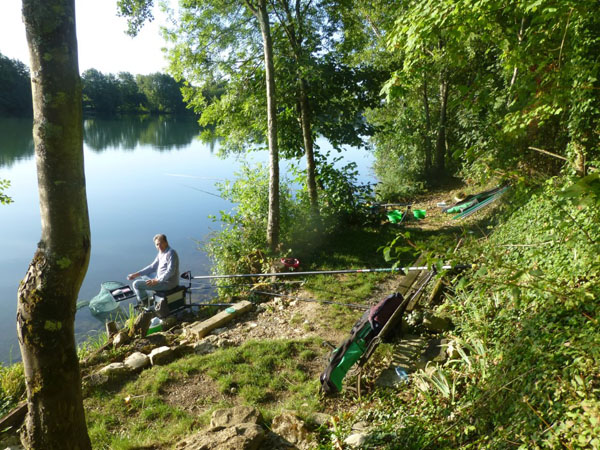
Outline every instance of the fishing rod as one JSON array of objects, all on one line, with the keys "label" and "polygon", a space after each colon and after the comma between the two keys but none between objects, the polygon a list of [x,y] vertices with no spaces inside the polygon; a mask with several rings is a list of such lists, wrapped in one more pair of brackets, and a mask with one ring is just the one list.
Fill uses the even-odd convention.
[{"label": "fishing rod", "polygon": [[[265,277],[288,276],[324,275],[362,273],[377,273],[396,272],[421,271],[431,269],[427,266],[415,266],[411,267],[399,267],[385,268],[363,269],[326,270],[322,271],[275,272],[271,273],[243,274],[213,275],[194,276],[192,279],[202,279],[200,280],[213,279],[240,278],[251,277]],[[444,265],[438,268],[440,270],[447,270],[456,269],[460,270],[470,268],[471,264],[453,265]]]}]

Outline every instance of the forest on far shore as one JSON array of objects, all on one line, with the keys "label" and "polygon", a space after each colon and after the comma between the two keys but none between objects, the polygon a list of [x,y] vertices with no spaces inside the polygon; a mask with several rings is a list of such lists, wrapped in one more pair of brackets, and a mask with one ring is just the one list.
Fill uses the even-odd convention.
[{"label": "forest on far shore", "polygon": [[[112,115],[124,113],[177,114],[193,114],[190,110],[186,108],[181,92],[182,82],[178,82],[168,74],[156,73],[145,75],[134,75],[128,72],[120,72],[116,74],[105,74],[95,69],[88,69],[82,73],[83,108],[85,114]],[[11,116],[32,116],[32,106],[30,74],[28,66],[19,60],[8,58],[0,53],[0,115]]]}]

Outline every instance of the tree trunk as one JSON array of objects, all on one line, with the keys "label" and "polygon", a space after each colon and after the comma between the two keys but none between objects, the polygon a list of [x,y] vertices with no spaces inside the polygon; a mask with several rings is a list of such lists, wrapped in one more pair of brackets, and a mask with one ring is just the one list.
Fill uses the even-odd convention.
[{"label": "tree trunk", "polygon": [[279,170],[279,156],[277,136],[277,110],[272,39],[270,29],[266,0],[258,0],[257,9],[253,10],[259,22],[263,41],[265,63],[267,106],[268,132],[268,142],[270,161],[269,202],[269,206],[267,228],[267,241],[272,252],[275,251],[279,243],[280,221]]},{"label": "tree trunk", "polygon": [[424,138],[425,164],[425,174],[430,175],[432,167],[432,154],[431,129],[431,120],[429,106],[428,92],[428,88],[426,76],[424,76],[423,87],[423,102],[425,118],[425,132],[423,138]]},{"label": "tree trunk", "polygon": [[436,172],[440,175],[443,175],[445,170],[446,142],[447,111],[448,87],[448,81],[445,72],[442,72],[440,84],[440,111],[436,144],[435,163]]},{"label": "tree trunk", "polygon": [[280,0],[278,3],[285,13],[285,17],[278,14],[281,23],[288,37],[296,64],[296,74],[299,117],[298,118],[302,131],[307,167],[306,185],[309,196],[310,205],[312,217],[318,220],[320,215],[318,201],[318,193],[316,181],[316,167],[314,159],[314,145],[312,133],[312,121],[308,91],[308,84],[305,77],[302,74],[304,69],[303,58],[304,23],[305,19],[302,13],[301,0],[295,0],[294,5],[294,13],[292,13],[288,0]]},{"label": "tree trunk", "polygon": [[87,269],[90,251],[90,235],[84,177],[81,84],[78,68],[74,0],[23,0],[23,13],[30,53],[34,117],[34,137],[42,228],[42,235],[36,252],[18,292],[17,329],[24,367],[27,390],[28,412],[25,431],[22,436],[26,449],[90,449],[91,445],[87,432],[82,400],[81,383],[74,333],[74,320],[78,293]]},{"label": "tree trunk", "polygon": [[299,101],[300,107],[300,119],[302,130],[305,152],[307,168],[307,187],[312,214],[314,219],[318,219],[319,215],[318,194],[316,180],[316,167],[314,159],[313,139],[312,134],[311,117],[306,82],[304,79],[300,79],[300,97]]}]

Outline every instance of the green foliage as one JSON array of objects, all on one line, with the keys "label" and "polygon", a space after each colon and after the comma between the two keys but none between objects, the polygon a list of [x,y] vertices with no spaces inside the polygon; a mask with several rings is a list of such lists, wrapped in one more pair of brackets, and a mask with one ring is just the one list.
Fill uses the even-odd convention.
[{"label": "green foliage", "polygon": [[118,0],[117,3],[118,11],[118,15],[122,17],[126,17],[128,22],[128,28],[127,32],[131,37],[136,36],[146,21],[151,21],[154,19],[152,10],[154,5],[153,0]]},{"label": "green foliage", "polygon": [[[356,177],[356,165],[351,163],[339,169],[333,165],[340,161],[328,162],[324,157],[318,156],[317,179],[319,187],[319,204],[321,217],[318,223],[311,218],[307,189],[296,192],[292,190],[293,184],[283,179],[280,184],[281,245],[278,255],[273,255],[268,251],[266,231],[268,208],[269,175],[267,168],[259,165],[255,168],[244,165],[233,182],[216,183],[221,196],[235,205],[230,212],[221,211],[218,219],[222,225],[221,229],[213,233],[205,246],[212,263],[212,271],[216,274],[259,273],[271,270],[273,258],[287,255],[293,251],[295,256],[303,258],[311,258],[311,252],[318,251],[323,239],[339,230],[363,221],[367,210],[362,206],[369,188],[357,185]],[[297,179],[303,179],[303,173],[296,170]],[[226,285],[232,284],[232,280],[227,280]]]},{"label": "green foliage", "polygon": [[22,400],[25,394],[25,386],[24,369],[22,363],[16,363],[8,366],[0,365],[0,416],[2,416],[6,413],[20,401]]},{"label": "green foliage", "polygon": [[12,203],[12,198],[7,195],[3,192],[10,186],[10,182],[11,181],[7,180],[0,179],[0,204],[2,204],[6,205]]},{"label": "green foliage", "polygon": [[[370,185],[359,185],[358,180],[357,164],[353,162],[340,166],[343,157],[332,157],[329,151],[326,155],[319,154],[315,155],[316,173],[316,180],[319,192],[319,201],[320,217],[325,231],[333,231],[343,225],[355,224],[360,223],[365,219],[364,203],[372,200],[371,189]],[[304,208],[308,210],[308,193],[305,185],[296,198]],[[305,176],[304,171],[295,170],[297,184],[301,183]],[[296,229],[303,228],[301,224],[296,224]]]},{"label": "green foliage", "polygon": [[172,77],[166,74],[157,73],[146,75],[140,75],[134,76],[127,72],[121,72],[117,75],[111,74],[104,74],[95,69],[88,69],[82,73],[82,90],[84,111],[92,112],[103,115],[113,115],[117,113],[136,113],[143,112],[177,114],[183,114],[187,111],[181,92],[183,84],[178,82]]},{"label": "green foliage", "polygon": [[181,114],[186,111],[186,106],[183,100],[181,90],[183,83],[177,81],[171,76],[167,74],[156,73],[147,75],[137,75],[136,80],[140,93],[145,95],[148,103],[147,106],[150,112],[164,113]]},{"label": "green foliage", "polygon": [[20,61],[8,58],[0,53],[0,115],[21,116],[30,116],[32,113],[32,105],[31,86],[29,70],[25,64]]},{"label": "green foliage", "polygon": [[[464,2],[406,1],[398,12],[395,26],[387,36],[388,50],[404,62],[383,87],[389,103],[373,113],[373,117],[382,127],[377,138],[380,149],[379,175],[392,179],[395,173],[404,182],[419,181],[427,171],[433,137],[439,138],[440,98],[438,91],[443,79],[449,83],[448,116],[444,131],[451,171],[462,171],[463,175],[484,180],[495,173],[511,174],[517,169],[531,179],[532,174],[541,179],[562,169],[558,161],[531,151],[528,147],[545,149],[567,160],[567,168],[584,174],[586,164],[598,157],[598,119],[600,115],[600,100],[596,94],[600,68],[596,57],[600,44],[597,15],[587,13],[597,6],[593,0],[583,2],[546,0],[534,2],[515,0],[505,4],[494,0]],[[384,183],[386,193],[394,194],[390,183]],[[394,151],[390,156],[386,149],[386,143]],[[388,161],[403,158],[395,166]],[[392,110],[386,115],[385,108]]]},{"label": "green foliage", "polygon": [[[243,165],[240,172],[236,174],[237,179],[233,182],[228,181],[215,184],[222,197],[230,201],[235,205],[231,212],[221,211],[218,219],[221,224],[221,230],[213,233],[206,245],[206,250],[212,262],[212,271],[216,274],[249,273],[262,273],[270,267],[266,229],[268,213],[269,176],[268,169],[261,165],[253,168],[247,165]],[[291,233],[299,213],[297,204],[293,201],[291,192],[284,179],[280,184],[280,202],[281,220],[280,224],[281,242],[289,242]]]},{"label": "green foliage", "polygon": [[595,195],[595,176],[574,182],[551,178],[541,190],[520,191],[513,197],[514,209],[487,239],[465,243],[458,258],[478,263],[474,270],[460,276],[455,285],[455,293],[444,306],[444,313],[450,315],[456,327],[449,344],[454,356],[442,366],[431,365],[411,376],[412,382],[392,396],[376,392],[361,412],[345,419],[338,427],[341,440],[350,432],[346,426],[360,419],[379,423],[368,444],[378,448],[504,448],[509,440],[518,448],[599,448],[600,389],[598,364],[600,338],[597,330],[600,307],[595,300],[600,294],[599,284],[600,204]]}]

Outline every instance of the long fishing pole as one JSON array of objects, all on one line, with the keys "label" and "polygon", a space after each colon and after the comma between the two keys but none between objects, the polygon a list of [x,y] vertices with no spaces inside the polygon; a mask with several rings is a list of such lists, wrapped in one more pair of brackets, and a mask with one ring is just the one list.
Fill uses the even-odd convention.
[{"label": "long fishing pole", "polygon": [[[385,268],[363,269],[326,270],[325,271],[281,272],[249,274],[208,275],[196,276],[192,277],[192,279],[218,279],[235,278],[258,277],[294,276],[319,275],[345,274],[358,273],[375,273],[396,272],[421,271],[431,269],[427,266],[415,266],[411,267],[399,267]],[[444,265],[438,269],[443,270],[471,268],[471,264],[466,264],[464,265],[457,265],[453,266],[449,265]]]}]

